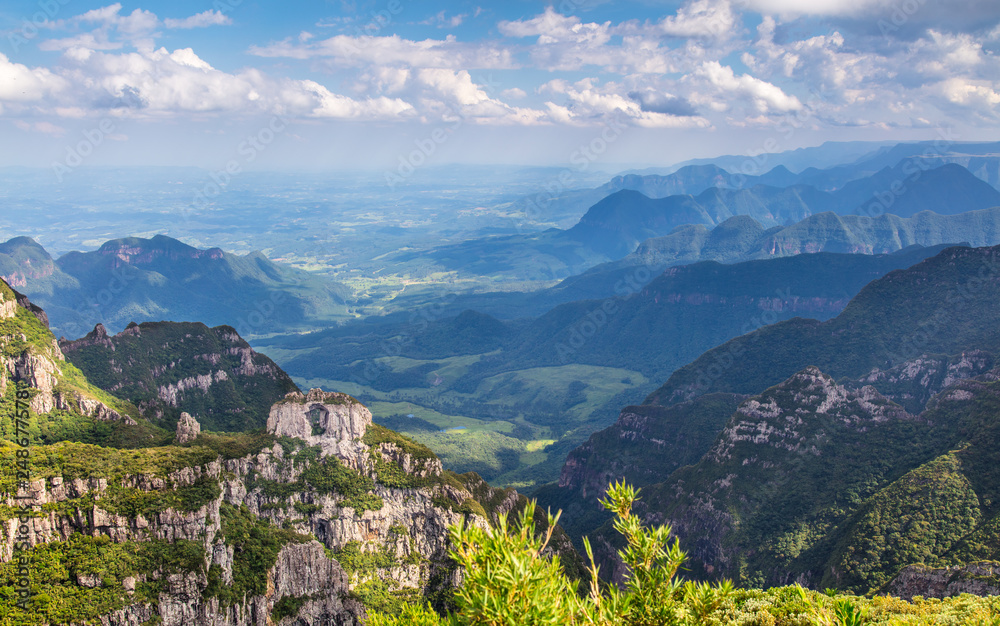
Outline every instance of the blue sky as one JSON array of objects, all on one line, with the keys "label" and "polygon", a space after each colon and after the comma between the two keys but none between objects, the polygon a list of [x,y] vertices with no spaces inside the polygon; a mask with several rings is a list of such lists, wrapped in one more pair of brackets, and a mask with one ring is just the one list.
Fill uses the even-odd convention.
[{"label": "blue sky", "polygon": [[236,156],[249,168],[387,168],[421,149],[427,161],[566,165],[581,146],[602,145],[591,166],[660,165],[691,157],[792,148],[845,139],[929,139],[945,131],[964,140],[1000,140],[1000,2],[990,0],[688,0],[684,2],[519,1],[503,2],[384,0],[349,2],[270,2],[246,0],[105,3],[82,0],[4,0],[0,10],[0,165],[48,166],[77,154],[90,165],[193,165],[212,168]]}]

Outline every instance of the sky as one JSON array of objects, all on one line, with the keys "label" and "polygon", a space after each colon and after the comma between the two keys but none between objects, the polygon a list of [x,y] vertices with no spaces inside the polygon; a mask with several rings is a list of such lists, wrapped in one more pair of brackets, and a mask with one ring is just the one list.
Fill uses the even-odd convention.
[{"label": "sky", "polygon": [[785,150],[829,141],[933,139],[943,134],[962,140],[1000,140],[1000,2],[993,0],[690,0],[684,2],[572,0],[548,3],[523,0],[501,2],[388,0],[269,2],[261,0],[190,0],[105,3],[85,0],[0,0],[0,164],[73,169],[82,165],[192,165],[205,168],[318,169],[404,170],[426,164],[491,163],[607,168],[625,165],[665,165],[688,158]]}]

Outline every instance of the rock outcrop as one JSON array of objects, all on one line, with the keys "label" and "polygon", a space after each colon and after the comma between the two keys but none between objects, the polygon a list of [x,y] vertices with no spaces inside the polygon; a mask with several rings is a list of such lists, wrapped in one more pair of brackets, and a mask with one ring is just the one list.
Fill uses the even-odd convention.
[{"label": "rock outcrop", "polygon": [[915,596],[921,596],[925,598],[944,598],[966,593],[982,596],[1000,595],[1000,563],[993,561],[982,561],[968,564],[962,567],[933,568],[922,565],[911,565],[903,568],[895,578],[881,591],[910,601]]},{"label": "rock outcrop", "polygon": [[12,336],[0,336],[0,346],[7,345],[7,356],[0,356],[0,393],[4,392],[8,383],[20,384],[35,390],[28,401],[28,407],[34,414],[43,415],[57,409],[77,413],[101,421],[118,421],[131,425],[137,424],[132,418],[119,412],[75,386],[62,384],[66,378],[63,369],[66,359],[58,344],[48,331],[46,314],[24,296],[0,283],[0,319],[16,319],[18,310],[28,311],[34,319],[22,318],[17,325],[21,329]]},{"label": "rock outcrop", "polygon": [[176,428],[176,439],[177,443],[182,445],[195,440],[200,433],[201,429],[199,422],[188,413],[182,412]]},{"label": "rock outcrop", "polygon": [[[107,538],[114,542],[189,542],[202,547],[205,562],[198,568],[181,572],[139,572],[119,582],[119,609],[99,617],[108,626],[137,626],[157,616],[164,626],[243,626],[268,624],[267,616],[284,615],[281,624],[360,624],[365,611],[350,592],[375,583],[402,593],[426,594],[457,584],[460,578],[449,558],[448,527],[462,522],[485,526],[523,501],[514,491],[494,489],[474,475],[446,475],[432,452],[372,423],[369,410],[348,395],[312,390],[307,394],[291,394],[273,407],[271,430],[283,440],[237,458],[224,457],[160,474],[120,474],[110,466],[105,477],[65,480],[53,466],[50,476],[33,479],[20,493],[0,495],[0,504],[23,506],[34,512],[24,520],[0,518],[0,563],[13,558],[15,541],[30,546],[69,541],[76,536]],[[265,591],[229,605],[221,601],[217,585],[232,585],[247,530],[227,530],[233,516],[260,521],[264,533],[276,528],[308,540],[286,543],[266,573]],[[155,602],[134,602],[135,585],[154,580],[165,586]],[[185,413],[178,427],[178,442],[187,442],[198,433],[198,422]],[[159,494],[175,493],[188,501],[184,507],[162,505]],[[365,558],[349,557],[350,569],[338,560],[341,555],[370,554],[373,565],[359,565]],[[76,582],[83,589],[100,586],[100,580],[84,577]],[[573,551],[564,534],[553,542],[563,551]],[[75,454],[87,454],[75,444],[63,444]],[[191,453],[204,458],[195,448],[177,448]],[[136,504],[121,508],[121,497]]]},{"label": "rock outcrop", "polygon": [[290,377],[267,356],[256,352],[229,325],[210,328],[201,323],[178,322],[148,322],[141,324],[130,324],[118,334],[110,336],[100,323],[82,339],[61,342],[61,347],[67,358],[83,372],[93,384],[132,403],[160,426],[173,431],[182,412],[197,415],[204,428],[213,431],[241,431],[263,428],[270,406],[289,392],[298,390]]},{"label": "rock outcrop", "polygon": [[319,389],[311,389],[308,393],[290,392],[280,401],[272,406],[267,422],[267,432],[275,435],[297,438],[321,448],[323,455],[335,454],[347,462],[355,461],[361,451],[359,444],[372,420],[371,412],[357,400],[346,394],[325,392]]}]

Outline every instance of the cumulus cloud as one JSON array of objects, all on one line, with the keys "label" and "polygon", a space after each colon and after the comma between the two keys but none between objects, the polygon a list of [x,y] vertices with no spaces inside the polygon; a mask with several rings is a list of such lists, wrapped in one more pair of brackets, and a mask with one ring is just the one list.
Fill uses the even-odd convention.
[{"label": "cumulus cloud", "polygon": [[68,82],[45,68],[29,68],[24,65],[12,62],[4,54],[0,52],[0,101],[11,103],[25,103],[41,101],[47,97],[65,92],[69,86]]},{"label": "cumulus cloud", "polygon": [[348,67],[397,64],[405,66],[462,69],[508,69],[516,67],[510,51],[498,46],[460,43],[453,35],[443,40],[427,39],[422,41],[408,40],[397,35],[385,36],[362,36],[356,37],[339,35],[317,42],[306,42],[287,40],[263,46],[252,46],[249,53],[262,57],[304,59],[323,58],[333,65]]},{"label": "cumulus cloud", "polygon": [[639,91],[632,91],[627,94],[629,98],[638,103],[642,111],[685,117],[698,115],[697,111],[692,104],[683,98],[651,89]]},{"label": "cumulus cloud", "polygon": [[566,97],[567,105],[562,105],[549,101],[547,105],[553,118],[568,124],[590,124],[613,117],[623,122],[630,123],[636,126],[654,128],[678,128],[709,127],[710,123],[705,118],[695,115],[678,115],[662,111],[644,110],[641,103],[631,96],[636,91],[630,91],[625,84],[614,82],[600,84],[594,78],[587,78],[571,84],[559,79],[548,82],[541,87],[540,92]]},{"label": "cumulus cloud", "polygon": [[693,38],[727,38],[733,35],[739,22],[737,15],[733,10],[729,0],[695,0],[683,6],[679,9],[676,15],[666,17],[659,26],[664,34],[676,37]]},{"label": "cumulus cloud", "polygon": [[164,19],[164,24],[167,28],[178,29],[184,29],[199,28],[220,25],[228,25],[232,23],[231,19],[220,11],[216,10],[208,10],[183,19],[168,18]]},{"label": "cumulus cloud", "polygon": [[759,113],[795,111],[802,109],[802,104],[797,97],[788,95],[778,86],[747,74],[737,76],[732,68],[728,66],[724,66],[717,61],[710,61],[704,63],[694,75],[707,79],[708,83],[716,88],[716,93],[724,98],[733,96],[750,101]]},{"label": "cumulus cloud", "polygon": [[[498,28],[505,36],[520,38],[536,37],[529,50],[534,65],[550,71],[574,71],[594,66],[608,72],[622,74],[663,74],[690,71],[709,53],[724,57],[732,48],[729,42],[737,31],[738,19],[727,0],[692,0],[672,15],[654,24],[631,21],[618,24],[581,21],[579,17],[563,15],[550,6],[541,14],[529,19],[500,22]],[[677,38],[685,40],[678,46]]]},{"label": "cumulus cloud", "polygon": [[88,110],[116,109],[140,116],[156,116],[206,112],[273,113],[310,117],[361,119],[397,119],[412,114],[413,106],[400,99],[381,97],[355,99],[334,93],[316,81],[269,77],[255,68],[229,73],[216,69],[189,48],[171,51],[164,49],[117,54],[75,48],[67,51],[58,75],[46,69],[33,69],[13,63],[0,53],[0,102],[35,106],[35,111],[69,117],[79,117]]}]

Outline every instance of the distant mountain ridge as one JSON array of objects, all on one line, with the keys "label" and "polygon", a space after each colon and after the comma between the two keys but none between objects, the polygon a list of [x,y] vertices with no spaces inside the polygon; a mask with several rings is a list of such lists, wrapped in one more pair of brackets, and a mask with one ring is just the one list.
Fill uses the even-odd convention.
[{"label": "distant mountain ridge", "polygon": [[54,331],[72,338],[80,337],[99,323],[117,332],[131,322],[158,321],[204,321],[211,325],[227,324],[238,328],[242,334],[255,334],[307,323],[337,320],[345,316],[350,289],[338,283],[269,261],[260,251],[238,256],[217,248],[199,249],[161,234],[148,239],[132,237],[108,241],[93,252],[70,252],[55,260],[31,238],[19,237],[0,245],[0,274],[22,288],[43,306],[50,315]]},{"label": "distant mountain ridge", "polygon": [[[591,534],[605,568],[619,575],[604,513],[596,503],[608,481],[623,478],[644,488],[640,515],[670,523],[693,558],[691,568],[699,578],[734,577],[740,584],[773,585],[795,580],[816,588],[833,587],[862,592],[882,589],[910,564],[957,568],[1000,556],[995,541],[1000,515],[997,471],[1000,430],[1000,319],[1000,248],[949,248],[912,267],[891,272],[863,288],[839,316],[825,322],[797,318],[765,327],[714,348],[677,372],[641,406],[626,407],[615,424],[569,454],[559,484],[538,491],[542,505],[564,508],[571,534]],[[907,585],[921,587],[909,569]]]},{"label": "distant mountain ridge", "polygon": [[[1000,351],[1000,324],[992,323],[999,309],[993,309],[994,302],[1000,302],[1000,246],[983,248],[950,248],[904,271],[893,272],[863,288],[839,316],[824,322],[798,318],[777,324],[718,346],[676,372],[646,400],[650,404],[669,404],[693,398],[707,391],[753,393],[777,383],[806,365],[815,365],[830,375],[857,377],[876,367],[886,369],[924,353],[935,354],[955,354],[964,350],[981,349],[993,352]],[[700,373],[717,358],[725,358],[730,365],[707,385],[699,381]],[[916,306],[892,306],[897,301],[920,304]],[[967,277],[961,283],[954,282],[955,275]],[[790,345],[797,346],[794,352],[787,352]]]},{"label": "distant mountain ridge", "polygon": [[[793,181],[796,177],[785,169],[754,179],[764,181],[737,187],[708,186],[696,195],[682,194],[653,199],[634,189],[620,188],[589,207],[576,224],[565,230],[553,229],[536,234],[481,238],[422,252],[403,252],[391,257],[401,263],[421,262],[446,271],[482,275],[523,276],[524,280],[564,279],[602,263],[622,259],[648,239],[668,236],[679,228],[702,225],[708,230],[736,216],[748,216],[768,228],[794,224],[815,215],[830,212],[844,216],[855,215],[876,219],[888,214],[906,218],[928,210],[944,216],[1000,207],[1000,192],[961,166],[953,163],[929,164],[914,157],[857,177],[830,191]],[[611,182],[656,190],[677,188],[681,183],[667,177],[625,178]],[[724,171],[704,165],[702,174],[714,182]]]},{"label": "distant mountain ridge", "polygon": [[110,337],[101,324],[83,338],[59,343],[63,353],[96,385],[130,401],[158,424],[172,431],[183,411],[194,415],[205,429],[213,431],[243,431],[264,428],[271,405],[299,387],[269,358],[256,352],[229,326],[210,328],[200,323],[172,322],[145,322],[130,325],[120,333]]}]

